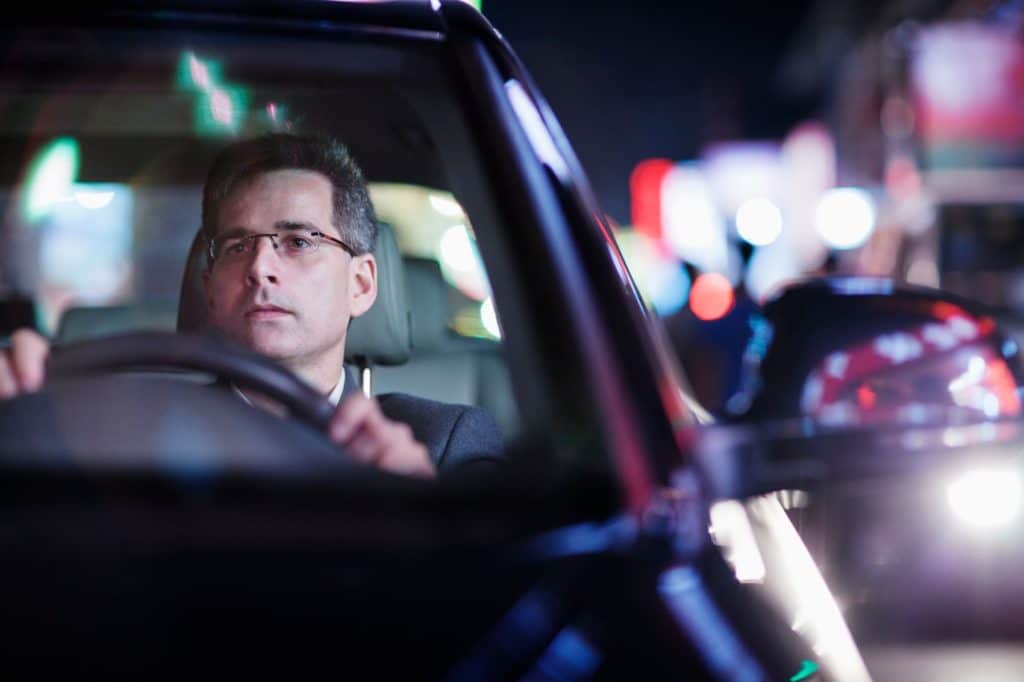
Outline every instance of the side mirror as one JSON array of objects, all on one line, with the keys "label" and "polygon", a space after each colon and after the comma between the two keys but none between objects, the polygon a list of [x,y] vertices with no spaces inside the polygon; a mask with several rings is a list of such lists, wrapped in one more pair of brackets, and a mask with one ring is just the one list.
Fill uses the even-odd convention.
[{"label": "side mirror", "polygon": [[996,458],[1018,453],[1024,440],[1021,391],[1024,374],[1017,343],[1000,328],[994,315],[981,305],[938,291],[879,279],[839,278],[806,281],[789,287],[767,303],[754,323],[753,336],[744,358],[745,376],[741,391],[729,402],[730,420],[701,434],[696,452],[715,497],[735,499],[782,489],[812,489],[818,485],[928,471],[936,465]]}]

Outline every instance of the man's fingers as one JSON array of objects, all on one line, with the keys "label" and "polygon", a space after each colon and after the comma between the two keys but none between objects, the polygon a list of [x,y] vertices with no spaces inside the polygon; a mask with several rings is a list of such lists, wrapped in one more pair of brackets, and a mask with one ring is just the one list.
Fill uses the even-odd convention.
[{"label": "man's fingers", "polygon": [[375,406],[369,399],[360,394],[353,394],[343,399],[335,411],[328,428],[328,434],[333,443],[346,444],[362,426],[363,422]]},{"label": "man's fingers", "polygon": [[0,351],[0,398],[5,400],[14,397],[18,391],[18,385],[13,370],[9,356],[9,351]]},{"label": "man's fingers", "polygon": [[406,424],[392,421],[385,416],[376,401],[361,395],[350,395],[339,405],[328,428],[328,434],[332,441],[345,447],[346,453],[356,460],[402,474],[422,476],[434,476],[435,470],[425,447],[416,441],[411,428]]},{"label": "man's fingers", "polygon": [[44,337],[29,329],[19,329],[12,334],[10,351],[16,380],[22,391],[37,391],[41,386],[44,379],[46,358],[49,352],[49,344]]},{"label": "man's fingers", "polygon": [[364,463],[371,464],[377,463],[383,453],[384,444],[376,436],[369,433],[364,430],[359,432],[344,445],[346,454]]},{"label": "man's fingers", "polygon": [[436,472],[425,447],[417,442],[413,441],[411,446],[406,450],[393,449],[384,451],[378,463],[383,468],[401,474],[428,478],[434,476]]}]

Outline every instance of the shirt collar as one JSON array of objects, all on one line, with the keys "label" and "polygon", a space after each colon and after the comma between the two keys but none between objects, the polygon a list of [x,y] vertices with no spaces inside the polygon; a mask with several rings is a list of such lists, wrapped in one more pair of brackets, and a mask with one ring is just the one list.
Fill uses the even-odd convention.
[{"label": "shirt collar", "polygon": [[[333,405],[337,406],[345,389],[347,374],[343,366],[338,382],[332,390],[327,396],[327,400]],[[233,382],[230,385],[233,391],[244,401],[252,407],[253,403]]]}]

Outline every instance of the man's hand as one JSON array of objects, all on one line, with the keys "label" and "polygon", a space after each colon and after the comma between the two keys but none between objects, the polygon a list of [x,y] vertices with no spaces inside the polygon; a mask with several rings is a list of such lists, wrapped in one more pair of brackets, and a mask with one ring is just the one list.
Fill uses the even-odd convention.
[{"label": "man's hand", "polygon": [[334,442],[345,447],[346,453],[358,460],[396,473],[424,477],[434,477],[436,472],[425,447],[414,439],[411,429],[408,425],[388,419],[382,412],[376,400],[368,398],[359,393],[354,393],[341,400],[328,428],[328,436]]},{"label": "man's hand", "polygon": [[0,350],[0,399],[10,399],[22,393],[36,391],[42,386],[45,372],[45,362],[50,349],[49,342],[33,330],[22,328],[12,333],[10,347]]}]

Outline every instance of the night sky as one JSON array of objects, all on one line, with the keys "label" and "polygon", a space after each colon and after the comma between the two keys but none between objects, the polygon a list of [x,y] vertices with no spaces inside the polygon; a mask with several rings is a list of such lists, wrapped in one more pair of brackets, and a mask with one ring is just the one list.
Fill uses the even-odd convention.
[{"label": "night sky", "polygon": [[780,79],[780,61],[792,45],[811,3],[806,0],[791,3],[683,2],[644,0],[625,2],[542,2],[518,0],[484,0],[483,12],[519,54],[553,108],[583,164],[603,209],[622,224],[629,221],[628,175],[638,160],[654,156],[681,160],[695,158],[706,143],[718,140],[746,138],[780,138],[797,122],[817,112],[821,105],[817,93],[794,95]]}]

